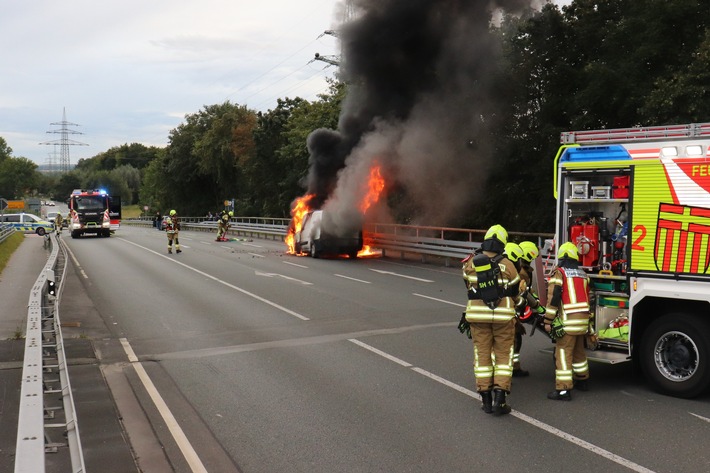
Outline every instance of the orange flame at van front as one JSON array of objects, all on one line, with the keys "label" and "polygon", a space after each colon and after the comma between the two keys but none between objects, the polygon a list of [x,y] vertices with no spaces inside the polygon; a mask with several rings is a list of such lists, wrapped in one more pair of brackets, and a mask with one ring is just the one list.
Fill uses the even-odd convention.
[{"label": "orange flame at van front", "polygon": [[369,177],[367,184],[367,193],[361,202],[359,208],[364,215],[372,205],[378,202],[385,186],[385,181],[381,173],[381,166],[375,162],[370,170]]},{"label": "orange flame at van front", "polygon": [[307,195],[300,197],[295,200],[291,211],[292,219],[285,240],[287,247],[287,253],[291,254],[295,254],[295,233],[300,231],[302,227],[304,217],[311,209],[308,204],[315,194],[307,194]]}]

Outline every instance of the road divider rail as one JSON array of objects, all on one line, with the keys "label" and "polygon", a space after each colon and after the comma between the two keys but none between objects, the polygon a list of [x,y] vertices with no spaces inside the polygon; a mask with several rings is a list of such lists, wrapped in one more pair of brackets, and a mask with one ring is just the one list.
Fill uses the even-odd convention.
[{"label": "road divider rail", "polygon": [[[69,379],[59,316],[59,302],[66,271],[66,251],[54,232],[45,236],[51,243],[51,252],[47,262],[32,288],[29,297],[25,344],[15,458],[15,473],[45,473],[45,454],[69,455],[73,473],[86,472],[71,387]],[[63,401],[61,406],[50,404],[59,397]]]},{"label": "road divider rail", "polygon": [[[403,259],[408,255],[420,255],[422,262],[427,262],[430,256],[442,259],[447,267],[453,262],[457,264],[479,246],[487,230],[443,227],[372,223],[366,224],[363,231],[365,244],[382,251],[383,255],[396,254]],[[231,221],[231,226],[228,233],[237,236],[259,237],[266,239],[283,239],[287,234],[291,219],[252,217],[233,217]],[[522,232],[508,232],[511,241],[529,240],[535,242],[541,250],[541,255],[549,260],[549,254],[554,248],[552,241],[554,234]],[[189,230],[217,232],[217,222],[199,217],[181,217],[181,228]],[[148,218],[124,220],[124,223],[145,226],[152,226],[152,221]]]},{"label": "road divider rail", "polygon": [[14,234],[16,230],[14,226],[2,223],[1,225],[0,223],[0,244],[2,243],[13,234]]}]

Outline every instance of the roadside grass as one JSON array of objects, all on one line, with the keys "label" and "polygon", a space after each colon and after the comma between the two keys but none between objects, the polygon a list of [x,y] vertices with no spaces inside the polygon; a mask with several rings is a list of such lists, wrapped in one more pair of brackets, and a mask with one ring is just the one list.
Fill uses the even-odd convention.
[{"label": "roadside grass", "polygon": [[0,275],[1,275],[9,260],[12,255],[22,242],[24,238],[24,233],[16,232],[3,242],[0,246]]},{"label": "roadside grass", "polygon": [[142,216],[143,212],[142,208],[138,205],[129,205],[127,206],[122,206],[121,211],[121,215],[123,219],[133,218],[137,218]]}]

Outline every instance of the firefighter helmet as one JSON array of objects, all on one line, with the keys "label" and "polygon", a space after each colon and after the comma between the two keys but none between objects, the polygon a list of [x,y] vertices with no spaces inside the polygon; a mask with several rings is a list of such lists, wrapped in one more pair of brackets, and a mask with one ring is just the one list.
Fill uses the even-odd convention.
[{"label": "firefighter helmet", "polygon": [[524,256],[524,252],[518,244],[511,242],[505,245],[504,253],[509,260],[514,263]]},{"label": "firefighter helmet", "polygon": [[531,262],[539,256],[539,251],[536,244],[530,241],[522,241],[519,245],[523,252],[522,258],[529,263]]},{"label": "firefighter helmet", "polygon": [[229,211],[228,213],[229,217],[233,217],[234,213],[233,215],[233,211]]},{"label": "firefighter helmet", "polygon": [[503,226],[497,224],[490,227],[484,236],[484,240],[495,239],[502,243],[504,245],[506,245],[508,236],[507,232]]},{"label": "firefighter helmet", "polygon": [[557,258],[560,259],[567,258],[572,259],[578,261],[579,259],[578,251],[577,246],[570,242],[566,242],[560,246],[557,254]]},{"label": "firefighter helmet", "polygon": [[169,213],[170,216],[174,216],[176,213],[176,211],[175,210],[171,210]]}]

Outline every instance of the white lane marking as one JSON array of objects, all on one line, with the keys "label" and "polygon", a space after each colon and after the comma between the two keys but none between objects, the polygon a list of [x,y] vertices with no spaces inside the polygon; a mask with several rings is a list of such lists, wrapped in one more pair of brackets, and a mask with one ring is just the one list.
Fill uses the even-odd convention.
[{"label": "white lane marking", "polygon": [[431,283],[435,282],[432,280],[424,279],[393,272],[368,268],[372,271],[382,274],[387,274],[396,276],[409,279],[415,280],[423,282]]},{"label": "white lane marking", "polygon": [[302,265],[295,263],[294,263],[287,261],[282,261],[284,264],[288,264],[294,266],[306,269],[308,269],[308,266]]},{"label": "white lane marking", "polygon": [[689,412],[689,414],[706,422],[710,423],[710,418],[707,418],[691,412]]},{"label": "white lane marking", "polygon": [[127,240],[123,238],[118,238],[120,240],[166,259],[174,263],[182,266],[197,273],[214,281],[224,285],[273,307],[295,317],[305,321],[310,320],[309,318],[284,307],[241,288],[233,285],[216,277],[185,264],[174,259],[138,244]]},{"label": "white lane marking", "polygon": [[260,254],[252,253],[246,253],[255,257],[257,257],[264,258],[265,256]]},{"label": "white lane marking", "polygon": [[354,281],[363,283],[367,284],[371,284],[371,282],[354,278],[339,274],[334,274],[335,276],[347,279]]},{"label": "white lane marking", "polygon": [[[634,471],[641,473],[654,473],[654,471],[642,466],[575,436],[518,411],[514,410],[509,414],[531,425],[587,450],[615,463]],[[407,367],[420,374],[440,383],[445,386],[455,390],[475,399],[480,400],[480,395],[468,389],[420,368],[412,365],[387,353],[363,343],[355,339],[347,339],[350,341],[401,365]]]},{"label": "white lane marking", "polygon": [[456,306],[465,308],[467,306],[461,304],[448,301],[441,299],[435,298],[430,296],[422,295],[424,294],[413,293],[413,295],[424,298]]},{"label": "white lane marking", "polygon": [[388,354],[376,348],[362,342],[356,339],[347,339],[351,342],[368,350],[405,367],[412,367],[411,364],[398,358]]},{"label": "white lane marking", "polygon": [[207,473],[207,470],[189,441],[172,413],[135,354],[127,339],[125,338],[120,338],[121,343],[128,358],[144,386],[155,406],[158,410],[192,471],[196,473]]},{"label": "white lane marking", "polygon": [[226,249],[233,249],[233,248],[228,246],[222,245],[219,246]]},{"label": "white lane marking", "polygon": [[68,245],[64,244],[65,249],[66,248],[75,264],[80,271],[80,272],[85,279],[88,279],[88,275],[86,274],[84,270],[79,263],[73,252],[71,250]]},{"label": "white lane marking", "polygon": [[280,277],[284,279],[292,281],[297,282],[304,285],[310,285],[314,284],[312,283],[294,278],[284,275],[276,273],[266,273],[259,271],[255,271],[255,275],[259,276],[272,277],[277,276],[275,277]]},{"label": "white lane marking", "polygon": [[212,243],[213,242],[200,241],[200,243],[208,245],[211,245]]},{"label": "white lane marking", "polygon": [[244,246],[249,246],[259,248],[263,248],[263,246],[250,243],[243,243]]}]

